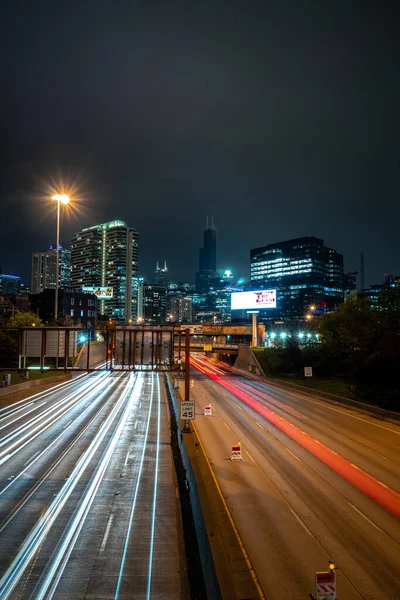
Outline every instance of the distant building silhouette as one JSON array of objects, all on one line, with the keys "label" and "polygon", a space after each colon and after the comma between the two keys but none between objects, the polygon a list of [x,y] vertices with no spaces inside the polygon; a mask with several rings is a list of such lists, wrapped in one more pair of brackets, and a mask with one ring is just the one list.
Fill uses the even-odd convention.
[{"label": "distant building silhouette", "polygon": [[199,255],[199,269],[196,275],[196,291],[203,292],[208,290],[214,279],[218,277],[216,271],[217,263],[216,240],[216,232],[213,215],[211,219],[211,225],[209,225],[209,220],[207,215],[206,229],[203,234],[203,246],[200,250]]}]

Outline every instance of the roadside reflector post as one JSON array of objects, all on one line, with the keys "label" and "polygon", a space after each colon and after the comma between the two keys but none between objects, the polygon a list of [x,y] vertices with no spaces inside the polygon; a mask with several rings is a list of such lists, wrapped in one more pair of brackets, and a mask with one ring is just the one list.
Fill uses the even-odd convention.
[{"label": "roadside reflector post", "polygon": [[242,461],[241,446],[239,441],[238,444],[233,446],[232,445],[231,454],[231,461],[238,460]]}]

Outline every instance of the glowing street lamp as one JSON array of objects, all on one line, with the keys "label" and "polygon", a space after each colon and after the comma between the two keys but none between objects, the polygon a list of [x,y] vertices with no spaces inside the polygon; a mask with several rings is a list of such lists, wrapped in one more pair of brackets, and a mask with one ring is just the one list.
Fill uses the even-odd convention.
[{"label": "glowing street lamp", "polygon": [[60,226],[60,206],[61,204],[65,205],[69,204],[70,200],[69,196],[65,194],[56,194],[52,196],[52,200],[57,201],[57,223],[56,246],[56,277],[55,296],[55,300],[54,317],[56,321],[58,317],[58,299],[59,277],[59,248]]}]

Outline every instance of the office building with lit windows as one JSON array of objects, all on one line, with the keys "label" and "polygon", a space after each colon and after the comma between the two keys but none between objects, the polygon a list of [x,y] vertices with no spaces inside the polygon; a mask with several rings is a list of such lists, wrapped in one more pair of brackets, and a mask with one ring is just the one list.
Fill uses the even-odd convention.
[{"label": "office building with lit windows", "polygon": [[20,277],[18,276],[5,274],[0,271],[0,293],[5,294],[18,295],[20,292]]},{"label": "office building with lit windows", "polygon": [[277,289],[277,310],[261,311],[260,318],[268,320],[283,320],[304,319],[312,307],[311,313],[329,312],[338,307],[343,301],[343,256],[331,248],[325,246],[323,240],[315,237],[304,237],[256,248],[251,250],[250,254],[251,270],[250,276],[252,289]]},{"label": "office building with lit windows", "polygon": [[186,297],[182,296],[174,296],[170,298],[170,308],[169,321],[176,323],[188,323],[192,322],[192,302],[191,298]]},{"label": "office building with lit windows", "polygon": [[[55,289],[56,285],[56,249],[50,246],[48,251],[42,252],[35,252],[32,256],[31,294],[38,294],[47,289]],[[69,287],[70,283],[71,265],[71,251],[63,248],[59,245],[59,287],[64,288]]]},{"label": "office building with lit windows", "polygon": [[139,283],[139,307],[138,316],[143,318],[143,322],[147,325],[161,325],[165,323],[166,319],[167,295],[167,291],[165,287],[149,284]]},{"label": "office building with lit windows", "polygon": [[99,314],[104,314],[109,318],[125,324],[137,318],[138,284],[138,268],[139,238],[136,230],[127,226],[124,221],[115,220],[110,222],[97,225],[84,229],[74,235],[71,241],[71,287],[91,290],[99,297]]}]

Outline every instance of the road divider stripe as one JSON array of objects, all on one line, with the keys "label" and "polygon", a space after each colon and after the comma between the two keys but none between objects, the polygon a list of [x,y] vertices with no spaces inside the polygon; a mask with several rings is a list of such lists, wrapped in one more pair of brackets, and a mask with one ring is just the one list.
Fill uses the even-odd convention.
[{"label": "road divider stripe", "polygon": [[207,455],[204,447],[193,420],[191,424],[198,440],[212,477],[217,490],[229,520],[240,548],[253,581],[259,595],[260,600],[266,600],[253,566],[248,555],[239,532],[234,521],[215,474]]},{"label": "road divider stripe", "polygon": [[368,473],[357,467],[348,460],[321,443],[317,444],[314,438],[275,413],[269,408],[262,406],[250,396],[213,372],[192,358],[191,364],[252,408],[280,430],[294,440],[338,474],[396,517],[400,519],[400,494],[388,487]]}]

